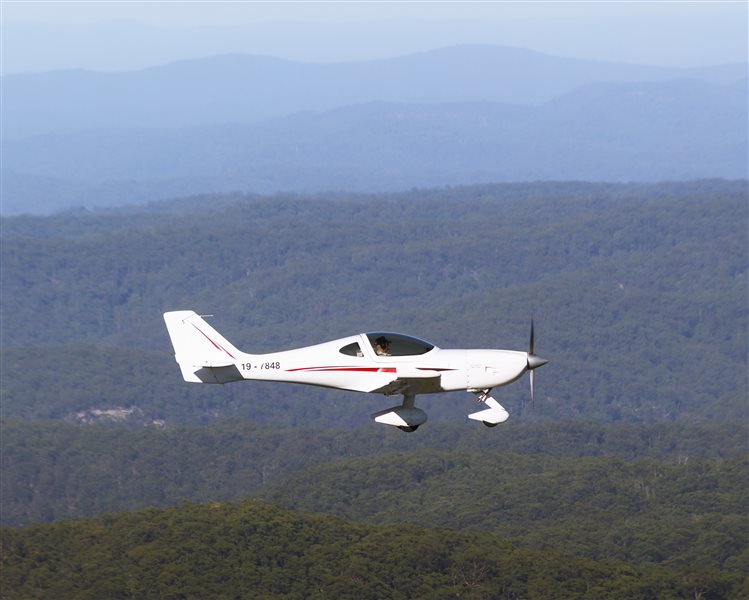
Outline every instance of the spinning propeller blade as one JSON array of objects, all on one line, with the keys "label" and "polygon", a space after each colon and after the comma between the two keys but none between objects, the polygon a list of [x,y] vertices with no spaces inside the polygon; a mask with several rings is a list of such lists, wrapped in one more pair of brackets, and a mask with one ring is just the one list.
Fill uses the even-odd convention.
[{"label": "spinning propeller blade", "polygon": [[530,336],[529,351],[527,355],[527,369],[529,370],[530,386],[532,408],[535,409],[534,372],[535,369],[546,364],[549,361],[534,354],[534,321],[532,317],[531,323]]},{"label": "spinning propeller blade", "polygon": [[535,403],[534,382],[534,377],[535,375],[533,370],[532,369],[529,373],[531,399],[531,402],[532,410],[535,411]]},{"label": "spinning propeller blade", "polygon": [[534,353],[534,320],[532,316],[531,323],[530,336],[529,351],[529,355],[533,355]]}]

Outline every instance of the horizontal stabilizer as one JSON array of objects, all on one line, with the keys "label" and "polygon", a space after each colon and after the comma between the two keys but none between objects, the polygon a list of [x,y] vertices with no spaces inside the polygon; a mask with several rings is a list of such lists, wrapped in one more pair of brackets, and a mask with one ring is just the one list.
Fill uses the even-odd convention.
[{"label": "horizontal stabilizer", "polygon": [[240,381],[244,379],[236,365],[233,364],[229,366],[209,367],[201,367],[192,374],[196,377],[203,383],[216,383],[221,384],[236,381]]}]

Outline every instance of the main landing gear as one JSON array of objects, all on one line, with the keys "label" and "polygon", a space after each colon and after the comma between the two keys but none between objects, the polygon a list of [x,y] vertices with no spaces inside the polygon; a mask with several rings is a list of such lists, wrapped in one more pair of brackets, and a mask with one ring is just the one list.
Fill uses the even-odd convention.
[{"label": "main landing gear", "polygon": [[403,402],[400,406],[395,406],[372,414],[371,416],[376,422],[394,426],[405,432],[413,432],[421,425],[427,421],[427,416],[424,411],[414,406],[415,394],[411,393],[404,393]]}]

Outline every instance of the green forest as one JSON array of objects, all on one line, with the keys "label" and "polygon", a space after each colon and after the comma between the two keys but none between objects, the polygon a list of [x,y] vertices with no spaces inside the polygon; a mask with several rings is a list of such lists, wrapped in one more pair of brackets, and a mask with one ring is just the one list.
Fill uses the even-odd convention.
[{"label": "green forest", "polygon": [[2,597],[45,598],[358,598],[594,598],[737,598],[748,589],[740,576],[704,567],[695,572],[651,566],[636,566],[617,560],[594,561],[521,549],[488,532],[458,532],[445,529],[425,529],[410,525],[366,526],[323,516],[299,515],[270,504],[248,501],[238,504],[209,503],[61,523],[18,531],[4,529],[2,539],[3,572]]},{"label": "green forest", "polygon": [[[413,437],[377,425],[348,431],[302,427],[274,428],[252,421],[224,421],[209,425],[156,428],[112,426],[76,426],[62,423],[12,420],[3,422],[0,490],[3,500],[2,523],[23,527],[34,522],[92,516],[103,513],[177,504],[183,501],[234,500],[251,493],[280,493],[288,486],[301,486],[317,468],[332,469],[365,458],[376,460],[381,456],[399,455],[397,459],[387,457],[377,468],[403,463],[403,453],[470,455],[483,452],[498,458],[509,454],[541,461],[553,456],[576,464],[580,458],[590,459],[586,465],[615,459],[626,463],[650,458],[669,471],[678,463],[685,467],[679,472],[687,475],[695,464],[724,465],[746,456],[746,429],[744,424],[679,423],[602,425],[582,422],[506,423],[499,435],[486,435],[488,430],[460,424],[436,424]],[[294,505],[293,494],[285,493],[284,502]],[[315,495],[305,490],[310,503]]]},{"label": "green forest", "polygon": [[[160,314],[167,310],[188,308],[215,316],[211,323],[240,349],[258,353],[302,346],[369,330],[403,331],[444,347],[527,348],[531,316],[536,319],[538,350],[552,361],[538,376],[537,417],[644,422],[692,417],[721,420],[746,418],[747,356],[747,182],[712,181],[675,184],[514,184],[426,190],[381,196],[279,197],[219,196],[109,212],[79,212],[50,217],[18,217],[2,219],[2,311],[0,318],[3,352],[0,389],[3,417],[69,419],[86,410],[134,406],[144,421],[179,423],[243,417],[287,425],[363,425],[372,411],[383,407],[381,399],[275,384],[192,386],[182,384]],[[472,399],[455,395],[430,407],[430,419],[462,419]],[[516,416],[528,394],[527,381],[503,388],[500,401]]]},{"label": "green forest", "polygon": [[[748,182],[711,180],[687,183],[637,184],[540,183],[476,186],[380,195],[272,196],[203,196],[148,206],[1,219],[0,410],[0,598],[19,598],[727,598],[749,597],[749,443],[747,393]],[[258,352],[286,349],[369,330],[400,330],[447,347],[527,348],[531,316],[536,322],[536,349],[551,361],[536,377],[536,407],[530,408],[527,377],[493,393],[511,413],[510,421],[490,430],[465,418],[476,406],[471,394],[439,394],[416,399],[431,420],[412,435],[372,423],[368,414],[393,402],[385,397],[279,384],[190,385],[182,381],[160,313],[185,308],[213,315],[212,324],[242,350]]]}]

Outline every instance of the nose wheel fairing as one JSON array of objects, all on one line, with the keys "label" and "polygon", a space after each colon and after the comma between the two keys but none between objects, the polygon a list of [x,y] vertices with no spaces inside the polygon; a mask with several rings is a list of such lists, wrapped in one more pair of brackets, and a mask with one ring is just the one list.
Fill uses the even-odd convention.
[{"label": "nose wheel fairing", "polygon": [[477,398],[477,402],[484,404],[487,408],[468,415],[470,419],[480,421],[489,427],[493,427],[505,421],[509,418],[509,414],[494,398],[489,395],[491,391],[490,389],[483,389],[481,390],[469,390],[476,394]]}]

